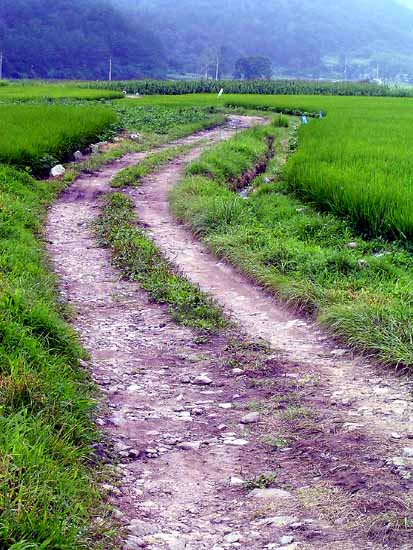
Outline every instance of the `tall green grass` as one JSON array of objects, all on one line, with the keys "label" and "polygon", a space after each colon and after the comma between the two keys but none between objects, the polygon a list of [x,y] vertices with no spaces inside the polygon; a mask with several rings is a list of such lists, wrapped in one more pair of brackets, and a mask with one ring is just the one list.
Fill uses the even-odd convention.
[{"label": "tall green grass", "polygon": [[14,165],[22,170],[30,169],[36,174],[41,175],[48,172],[51,165],[68,160],[76,149],[83,148],[97,138],[113,124],[117,121],[116,115],[112,109],[104,106],[66,105],[27,105],[13,104],[11,105],[0,105],[0,162]]},{"label": "tall green grass", "polygon": [[9,167],[0,166],[0,461],[0,547],[6,549],[32,548],[37,549],[90,548],[90,512],[96,504],[96,492],[88,462],[91,458],[91,446],[96,437],[91,416],[93,408],[93,394],[91,384],[80,365],[83,353],[73,332],[62,319],[62,312],[57,304],[53,278],[46,268],[43,247],[39,237],[46,207],[61,189],[61,183],[39,182]]},{"label": "tall green grass", "polygon": [[192,163],[187,170],[188,174],[209,176],[233,189],[243,186],[242,179],[243,175],[252,167],[264,163],[271,152],[272,139],[274,135],[274,125],[266,127],[258,127],[254,128],[248,132],[240,134],[233,139],[230,143],[225,142],[204,153],[200,159]]}]

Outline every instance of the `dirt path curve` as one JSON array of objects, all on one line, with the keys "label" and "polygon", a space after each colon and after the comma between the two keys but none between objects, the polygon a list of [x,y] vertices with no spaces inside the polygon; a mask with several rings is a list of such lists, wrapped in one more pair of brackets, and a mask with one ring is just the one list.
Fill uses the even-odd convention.
[{"label": "dirt path curve", "polygon": [[285,307],[227,263],[218,260],[209,253],[205,245],[192,236],[189,230],[177,222],[169,211],[168,194],[182,176],[185,166],[199,155],[196,149],[173,162],[156,174],[145,179],[141,187],[127,191],[134,201],[139,222],[145,227],[166,256],[192,281],[200,286],[202,290],[215,297],[252,338],[260,337],[271,343],[274,348],[282,352],[283,357],[300,365],[302,371],[322,374],[324,380],[330,381],[336,398],[352,404],[353,416],[357,422],[390,438],[391,433],[398,432],[406,440],[413,431],[413,401],[412,396],[413,384],[406,378],[393,375],[389,369],[380,369],[364,358],[354,356],[346,350],[337,347],[332,339],[319,327]]},{"label": "dirt path curve", "polygon": [[[115,456],[119,459],[118,485],[104,485],[124,532],[118,547],[130,550],[139,548],[208,550],[239,547],[257,549],[278,547],[279,539],[299,517],[290,516],[274,525],[254,516],[264,500],[259,497],[246,499],[242,480],[257,477],[271,467],[258,436],[239,421],[249,412],[248,403],[260,393],[247,388],[243,379],[225,367],[237,356],[237,364],[241,366],[248,358],[248,350],[240,356],[238,351],[230,351],[230,336],[220,336],[207,343],[198,343],[194,333],[172,323],[164,309],[149,302],[146,294],[135,284],[121,279],[119,274],[111,265],[110,253],[96,243],[91,224],[99,215],[102,196],[110,190],[110,180],[118,171],[143,159],[147,152],[128,155],[91,176],[81,175],[50,210],[46,233],[49,255],[59,279],[62,298],[73,307],[76,313],[73,325],[91,356],[90,368],[94,379],[106,397],[98,423],[111,440]],[[254,118],[232,117],[225,127],[203,132],[176,142],[181,144],[219,141],[258,121]],[[321,532],[318,523],[303,518],[300,528],[311,532],[314,539],[327,541],[331,537],[328,525]],[[291,502],[291,494],[280,491],[278,501]]]},{"label": "dirt path curve", "polygon": [[[90,225],[99,215],[102,195],[109,191],[110,179],[121,169],[140,161],[146,154],[130,154],[91,176],[80,176],[50,210],[46,234],[50,256],[59,279],[62,297],[76,309],[74,326],[91,357],[90,369],[105,396],[104,407],[97,421],[112,442],[114,454],[119,458],[118,484],[105,486],[124,532],[117,547],[121,549],[220,550],[224,548],[307,550],[411,549],[404,533],[389,536],[379,514],[393,510],[406,518],[410,486],[406,471],[410,458],[403,457],[403,449],[411,412],[411,400],[399,381],[371,369],[358,373],[356,362],[333,356],[324,336],[302,320],[295,318],[230,268],[218,262],[169,216],[166,199],[167,191],[177,181],[186,163],[201,153],[204,144],[145,181],[142,189],[131,191],[140,216],[163,249],[193,279],[223,302],[251,336],[263,336],[283,350],[284,357],[258,346],[247,345],[243,334],[220,335],[207,342],[201,342],[192,331],[174,325],[162,307],[152,304],[135,283],[124,281],[111,265],[110,253],[97,245]],[[178,143],[216,142],[257,121],[253,118],[233,117],[225,127],[197,134]],[[265,472],[276,473],[272,488],[246,492],[241,484],[249,479],[263,487],[266,481],[256,481]],[[375,529],[353,526],[366,510],[374,515]],[[383,435],[366,436],[365,425],[383,426]],[[388,439],[389,428],[401,430],[396,439]],[[400,456],[399,465],[388,465],[387,457]],[[283,432],[291,436],[288,446],[281,442]],[[360,398],[371,406],[360,411]],[[252,419],[244,417],[253,410],[260,411]],[[332,395],[332,384],[336,384],[340,394]],[[315,416],[306,416],[304,404]],[[278,405],[283,414],[272,415]],[[372,406],[371,394],[378,395]],[[282,343],[276,336],[282,330]]]}]

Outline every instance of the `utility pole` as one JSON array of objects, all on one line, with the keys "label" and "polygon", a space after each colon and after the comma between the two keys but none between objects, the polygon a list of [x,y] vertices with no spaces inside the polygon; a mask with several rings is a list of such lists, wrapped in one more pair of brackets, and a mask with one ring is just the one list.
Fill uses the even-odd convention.
[{"label": "utility pole", "polygon": [[347,55],[345,56],[344,65],[344,80],[347,81],[347,70],[348,68]]},{"label": "utility pole", "polygon": [[219,79],[219,64],[220,66],[219,59],[219,55],[217,51],[216,58],[216,69],[215,80],[218,81]]},{"label": "utility pole", "polygon": [[112,56],[110,56],[109,59],[109,81],[112,81]]},{"label": "utility pole", "polygon": [[0,80],[4,79],[3,78],[3,53],[4,52],[0,51]]}]

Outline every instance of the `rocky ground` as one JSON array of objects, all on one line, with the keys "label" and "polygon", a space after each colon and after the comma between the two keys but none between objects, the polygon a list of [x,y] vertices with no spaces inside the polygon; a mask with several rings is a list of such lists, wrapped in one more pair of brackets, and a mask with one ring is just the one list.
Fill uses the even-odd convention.
[{"label": "rocky ground", "polygon": [[118,462],[116,480],[103,486],[121,527],[118,548],[182,549],[265,548],[347,550],[412,549],[413,405],[410,382],[341,349],[317,327],[284,308],[229,266],[217,260],[168,214],[167,192],[178,180],[186,164],[201,153],[204,147],[258,121],[250,117],[232,117],[225,127],[200,133],[178,143],[193,143],[196,148],[145,180],[141,188],[127,191],[135,202],[138,220],[187,277],[218,300],[235,322],[235,328],[207,339],[170,321],[165,309],[151,302],[136,284],[122,279],[112,266],[110,252],[98,246],[91,224],[99,215],[102,196],[109,191],[111,178],[121,169],[140,161],[146,153],[131,154],[93,175],[79,177],[50,211],[47,232],[49,253],[59,278],[62,297],[75,308],[74,326],[91,357],[90,369],[104,397],[98,422],[107,437]]}]

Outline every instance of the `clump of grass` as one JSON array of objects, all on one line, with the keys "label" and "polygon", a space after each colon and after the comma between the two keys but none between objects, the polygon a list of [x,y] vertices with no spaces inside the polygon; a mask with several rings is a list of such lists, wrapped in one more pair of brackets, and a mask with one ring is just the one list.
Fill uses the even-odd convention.
[{"label": "clump of grass", "polygon": [[273,486],[277,478],[277,474],[272,472],[261,474],[250,480],[245,481],[244,488],[248,490],[255,489],[263,489]]},{"label": "clump of grass", "polygon": [[164,259],[156,245],[147,237],[143,231],[136,227],[133,204],[130,198],[120,193],[111,193],[106,198],[106,204],[97,226],[98,234],[105,245],[111,247],[115,265],[130,279],[138,282],[149,294],[155,302],[167,305],[173,319],[180,324],[206,331],[215,331],[225,327],[227,323],[219,307],[205,294],[176,272],[175,268],[168,261]]},{"label": "clump of grass", "polygon": [[94,404],[94,392],[92,384],[80,364],[84,354],[73,332],[63,320],[54,290],[54,280],[45,267],[43,247],[39,239],[46,206],[54,199],[62,187],[62,183],[40,182],[11,168],[0,166],[0,400],[0,547],[6,548],[83,548],[91,543],[89,539],[92,509],[96,509],[97,493],[94,477],[87,464],[92,457],[92,443],[97,439],[92,420]]},{"label": "clump of grass", "polygon": [[[220,144],[204,153],[199,160],[195,161],[188,166],[186,174],[194,176],[208,177],[231,189],[236,189],[244,186],[243,181],[243,176],[252,168],[258,165],[265,167],[272,154],[272,141],[276,130],[276,126],[271,125],[267,127],[256,127],[248,131],[239,134],[231,140]],[[256,175],[253,173],[250,179]]]},{"label": "clump of grass", "polygon": [[190,150],[194,146],[191,145],[167,148],[157,153],[152,154],[135,165],[124,169],[117,173],[111,181],[111,188],[122,188],[130,186],[135,186],[139,185],[141,180],[147,175],[154,172],[163,165],[169,162],[178,156]]}]

